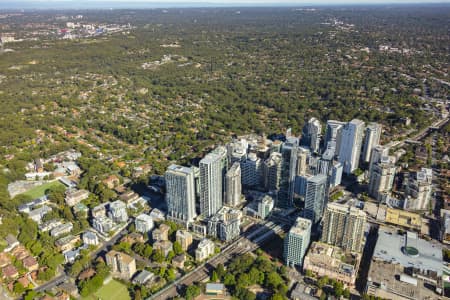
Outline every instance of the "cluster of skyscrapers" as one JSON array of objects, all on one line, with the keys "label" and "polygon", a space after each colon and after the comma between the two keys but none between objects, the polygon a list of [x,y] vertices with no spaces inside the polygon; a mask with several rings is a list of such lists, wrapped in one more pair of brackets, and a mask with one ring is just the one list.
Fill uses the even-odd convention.
[{"label": "cluster of skyscrapers", "polygon": [[[302,138],[292,136],[289,129],[284,139],[272,141],[263,137],[251,135],[235,139],[225,146],[218,147],[201,159],[198,167],[187,167],[172,165],[167,169],[166,178],[168,212],[169,218],[188,224],[194,221],[198,215],[207,220],[215,216],[223,206],[235,208],[241,204],[241,196],[243,188],[269,192],[275,200],[275,206],[282,209],[294,209],[294,199],[299,198],[304,204],[304,217],[311,220],[313,225],[317,224],[321,219],[328,199],[329,189],[340,184],[342,173],[350,174],[358,168],[360,160],[364,162],[371,162],[372,150],[378,146],[381,132],[381,125],[373,123],[366,128],[364,122],[356,119],[346,123],[332,120],[328,121],[323,135],[322,125],[318,119],[312,117],[304,127]],[[385,189],[374,178],[374,194]],[[378,170],[380,162],[373,165],[374,172]]]},{"label": "cluster of skyscrapers", "polygon": [[[204,224],[205,232],[224,241],[232,241],[240,235],[242,213],[264,219],[271,213],[273,207],[283,210],[301,209],[301,215],[285,236],[283,254],[287,265],[301,267],[305,270],[310,270],[320,276],[327,276],[350,286],[354,286],[365,243],[367,214],[353,200],[345,204],[329,201],[330,192],[341,183],[343,174],[352,175],[367,182],[368,195],[380,204],[389,203],[393,199],[391,194],[397,169],[395,164],[398,157],[389,154],[389,148],[380,145],[382,126],[376,123],[366,124],[357,118],[347,122],[328,120],[324,127],[318,119],[312,117],[304,126],[301,138],[292,136],[290,129],[284,135],[272,140],[260,136],[250,135],[234,139],[225,146],[219,146],[200,160],[198,167],[185,167],[171,164],[165,175],[167,191],[168,217],[187,226],[198,221]],[[406,175],[403,181],[404,193],[403,210],[426,210],[429,206],[431,194],[432,170],[423,168],[416,172]],[[242,212],[242,190],[249,191],[254,199]],[[319,235],[318,241],[311,243],[311,233]]]},{"label": "cluster of skyscrapers", "polygon": [[[366,126],[361,120],[355,119],[348,122],[329,120],[323,130],[319,119],[311,118],[304,127],[302,138],[292,136],[289,129],[284,138],[272,140],[263,137],[252,135],[234,139],[225,146],[219,146],[200,160],[198,168],[172,165],[166,171],[167,200],[169,217],[187,226],[200,216],[209,234],[225,241],[232,240],[238,236],[242,214],[238,209],[242,203],[242,189],[256,190],[269,194],[274,200],[275,207],[282,209],[292,209],[296,203],[304,207],[302,214],[303,220],[293,227],[285,242],[286,261],[290,264],[301,264],[297,254],[292,254],[291,240],[299,243],[299,236],[308,245],[311,230],[322,224],[322,242],[341,248],[345,251],[362,252],[365,215],[357,208],[342,207],[337,204],[328,204],[329,191],[341,183],[342,174],[352,174],[362,163],[368,171],[368,191],[370,196],[379,201],[384,201],[391,191],[396,170],[394,157],[389,155],[389,149],[380,145],[381,124],[371,123]],[[420,192],[422,182],[427,181],[426,171],[422,171],[415,176],[411,176],[408,186],[411,194]],[[420,200],[418,206],[424,206]],[[266,210],[263,215],[268,216]]]},{"label": "cluster of skyscrapers", "polygon": [[294,182],[295,196],[300,197],[304,202],[303,218],[299,218],[285,238],[284,256],[287,264],[302,266],[304,257],[309,246],[311,230],[321,222],[321,242],[349,253],[359,253],[363,250],[366,214],[358,208],[347,205],[328,202],[329,191],[340,184],[343,173],[349,175],[355,172],[361,164],[372,169],[368,174],[373,188],[369,190],[371,195],[383,194],[392,188],[393,179],[388,174],[395,175],[395,169],[389,169],[385,164],[389,162],[388,152],[379,146],[381,133],[381,125],[376,123],[370,123],[367,127],[363,121],[356,119],[346,122],[330,120],[326,123],[325,130],[322,130],[322,124],[315,118],[311,118],[304,127],[302,137],[296,150],[296,172]]}]

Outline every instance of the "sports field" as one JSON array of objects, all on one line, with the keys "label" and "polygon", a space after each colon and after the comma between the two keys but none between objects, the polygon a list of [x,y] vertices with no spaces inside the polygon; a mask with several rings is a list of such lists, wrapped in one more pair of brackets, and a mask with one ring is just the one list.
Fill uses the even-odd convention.
[{"label": "sports field", "polygon": [[96,292],[95,293],[84,298],[81,298],[81,300],[113,300],[111,299],[118,300],[131,300],[127,289],[126,286],[119,282],[114,280],[112,280],[106,284]]},{"label": "sports field", "polygon": [[22,194],[25,195],[29,196],[33,199],[40,198],[38,197],[44,196],[46,190],[52,187],[63,186],[65,186],[63,184],[58,181],[51,181],[53,182],[46,183],[40,186],[35,187],[28,191]]}]

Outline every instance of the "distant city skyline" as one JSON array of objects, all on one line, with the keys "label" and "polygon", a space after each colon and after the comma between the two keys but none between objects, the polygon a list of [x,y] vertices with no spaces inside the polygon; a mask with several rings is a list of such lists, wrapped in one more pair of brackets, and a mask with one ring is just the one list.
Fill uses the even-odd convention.
[{"label": "distant city skyline", "polygon": [[280,1],[272,0],[231,0],[227,1],[213,0],[136,0],[129,1],[123,0],[97,0],[91,1],[83,0],[79,1],[73,0],[14,0],[10,1],[0,1],[0,9],[68,9],[72,8],[77,9],[102,8],[168,8],[181,7],[185,8],[190,7],[218,7],[273,6],[312,6],[335,5],[378,5],[425,4],[450,4],[450,0],[431,0],[427,1],[421,0],[284,0]]}]

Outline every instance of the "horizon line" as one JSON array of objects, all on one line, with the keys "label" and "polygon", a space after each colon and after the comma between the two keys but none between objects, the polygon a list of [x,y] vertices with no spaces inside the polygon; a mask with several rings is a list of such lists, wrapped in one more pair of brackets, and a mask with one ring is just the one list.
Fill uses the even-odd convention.
[{"label": "horizon line", "polygon": [[256,1],[240,1],[224,3],[211,1],[185,1],[181,0],[157,1],[152,0],[148,1],[136,0],[132,1],[120,0],[116,1],[100,0],[89,1],[85,0],[78,1],[70,0],[56,0],[52,1],[38,0],[25,0],[23,1],[11,1],[0,3],[0,11],[5,10],[72,10],[125,9],[133,9],[196,8],[231,8],[286,7],[326,7],[349,6],[407,6],[414,5],[421,6],[450,5],[450,0],[433,0],[429,1],[419,0],[392,0],[388,1],[378,0],[370,0],[366,2],[351,0],[340,0],[331,2],[326,0],[321,0],[315,4],[313,0],[305,1],[300,0],[296,1],[287,1],[279,2],[272,0],[270,2]]}]

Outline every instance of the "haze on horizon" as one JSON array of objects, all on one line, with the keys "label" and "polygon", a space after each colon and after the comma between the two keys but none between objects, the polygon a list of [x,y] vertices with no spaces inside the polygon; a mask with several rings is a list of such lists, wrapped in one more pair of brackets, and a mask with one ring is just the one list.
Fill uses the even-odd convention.
[{"label": "haze on horizon", "polygon": [[133,0],[129,1],[125,0],[96,0],[92,1],[86,0],[7,0],[5,1],[0,1],[0,9],[37,9],[84,8],[153,8],[176,7],[210,7],[219,6],[223,7],[232,6],[290,6],[303,5],[308,6],[321,5],[369,5],[373,4],[384,5],[395,4],[399,5],[404,4],[434,4],[439,3],[446,4],[450,4],[450,0],[357,0],[283,0],[279,1],[273,0],[229,0],[227,1],[215,0]]}]

